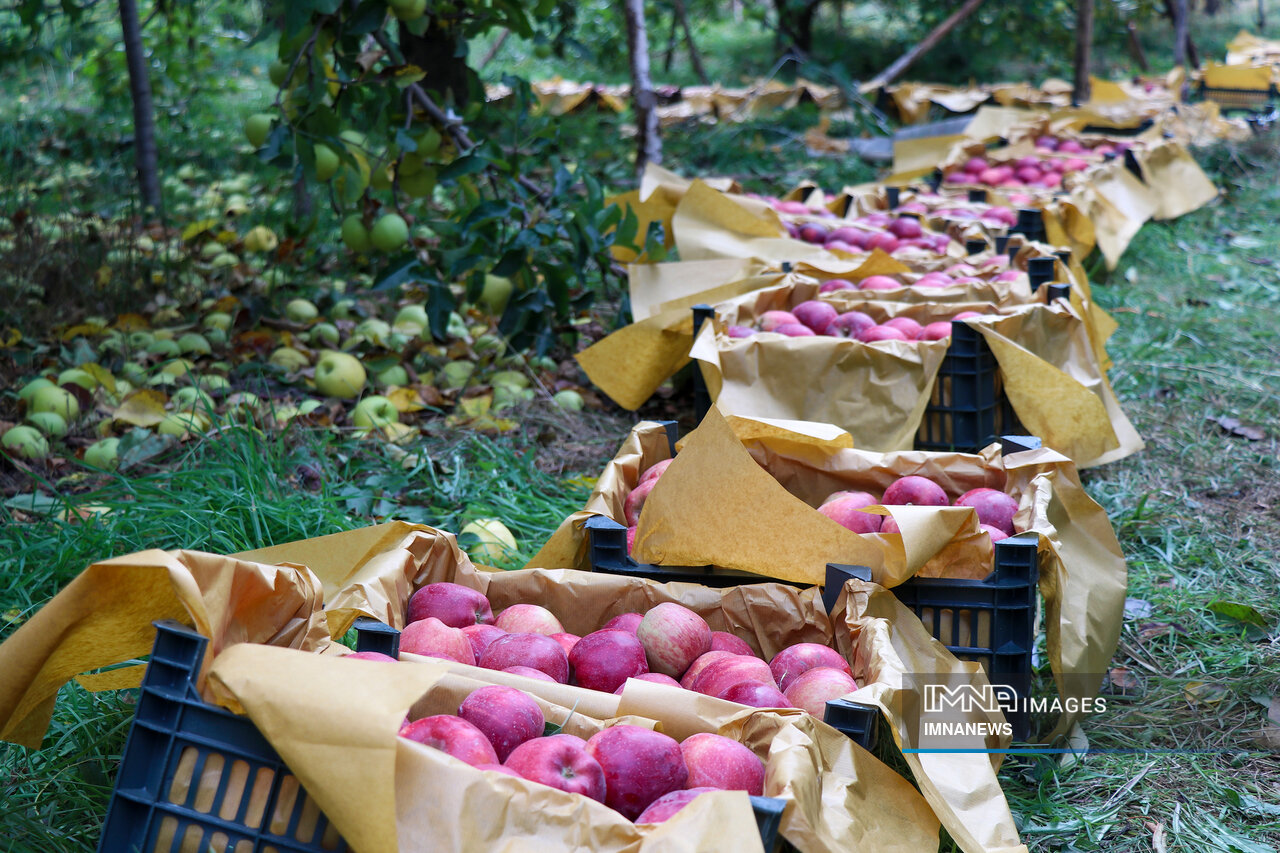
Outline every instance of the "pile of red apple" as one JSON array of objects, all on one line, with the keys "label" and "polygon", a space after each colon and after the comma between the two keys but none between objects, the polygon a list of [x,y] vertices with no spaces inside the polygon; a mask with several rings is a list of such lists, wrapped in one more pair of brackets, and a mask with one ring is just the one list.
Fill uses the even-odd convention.
[{"label": "pile of red apple", "polygon": [[715,790],[742,790],[758,796],[763,794],[765,771],[763,762],[748,748],[729,738],[709,733],[695,734],[681,743],[662,733],[634,725],[619,725],[604,729],[586,740],[566,733],[546,734],[546,720],[538,703],[524,691],[496,684],[475,690],[460,704],[456,715],[441,714],[404,722],[400,736],[441,750],[481,770],[499,772],[591,798],[610,807],[637,823],[658,823],[666,820],[700,793]]},{"label": "pile of red apple", "polygon": [[[828,496],[819,507],[818,511],[855,533],[900,533],[899,528],[892,517],[865,512],[865,508],[878,505],[889,506],[913,505],[947,507],[950,503],[944,488],[926,477],[912,475],[898,479],[888,487],[880,498],[866,491],[838,491]],[[957,498],[952,505],[971,507],[977,514],[981,529],[989,534],[994,543],[1014,534],[1013,518],[1018,508],[1017,500],[998,490],[984,487],[970,490]]]},{"label": "pile of red apple", "polygon": [[1024,188],[1055,190],[1061,187],[1065,175],[1087,169],[1090,164],[1078,157],[1036,156],[1027,156],[1008,163],[993,163],[982,157],[970,157],[960,169],[947,172],[944,176],[944,181],[951,184],[978,185],[1011,189]]},{"label": "pile of red apple", "polygon": [[511,604],[494,619],[489,601],[480,592],[457,584],[442,582],[424,586],[409,599],[408,623],[401,634],[401,650],[619,695],[629,677],[656,682],[755,707],[770,708],[798,707],[822,718],[827,701],[858,689],[848,664],[833,648],[806,642],[784,648],[768,663],[758,657],[748,643],[730,632],[713,631],[701,616],[676,602],[661,603],[645,613],[621,613],[596,631],[581,637],[567,632],[553,613],[537,604]]},{"label": "pile of red apple", "polygon": [[1048,135],[1042,135],[1035,140],[1035,149],[1042,154],[1070,155],[1089,154],[1103,157],[1122,154],[1132,147],[1132,143],[1125,141],[1102,141],[1091,147],[1078,140],[1069,138],[1063,139]]},{"label": "pile of red apple", "polygon": [[928,233],[914,216],[874,213],[851,220],[851,224],[837,224],[833,228],[822,222],[786,223],[788,234],[794,238],[832,250],[853,254],[872,251],[876,249],[893,254],[906,247],[912,247],[944,255],[952,239],[948,234]]},{"label": "pile of red apple", "polygon": [[[760,331],[774,332],[791,337],[825,336],[854,339],[866,343],[888,340],[910,341],[915,340],[936,341],[950,337],[952,321],[984,316],[974,311],[960,312],[948,320],[937,321],[924,325],[908,317],[896,317],[879,324],[869,315],[860,311],[839,312],[829,302],[810,300],[798,304],[789,311],[772,310],[761,313],[756,328],[733,324],[725,330],[729,338],[748,338]],[[902,288],[901,282],[886,276],[869,276],[858,285],[860,289]],[[822,284],[822,292],[855,288],[846,280],[831,280]],[[932,282],[923,286],[943,286]],[[929,275],[946,276],[943,272]]]}]

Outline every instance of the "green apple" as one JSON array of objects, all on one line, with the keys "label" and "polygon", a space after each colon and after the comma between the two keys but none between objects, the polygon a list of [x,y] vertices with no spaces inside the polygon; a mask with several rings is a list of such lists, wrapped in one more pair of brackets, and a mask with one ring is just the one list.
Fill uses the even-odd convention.
[{"label": "green apple", "polygon": [[483,334],[476,338],[472,346],[474,351],[478,354],[483,354],[492,353],[498,356],[506,350],[506,342],[496,335],[488,334]]},{"label": "green apple", "polygon": [[414,325],[419,330],[426,327],[429,322],[424,305],[419,304],[403,306],[397,314],[392,324],[396,327]]},{"label": "green apple", "polygon": [[324,144],[315,144],[314,149],[316,174],[318,181],[327,182],[332,178],[339,168],[341,161],[337,153],[331,148]]},{"label": "green apple", "polygon": [[431,195],[437,184],[437,172],[431,168],[424,168],[409,176],[402,176],[399,181],[399,187],[411,198],[423,198]]},{"label": "green apple", "polygon": [[157,430],[160,434],[176,436],[182,438],[189,434],[206,432],[211,424],[203,414],[196,412],[175,412],[167,415],[157,426]]},{"label": "green apple", "polygon": [[102,439],[86,448],[84,455],[84,463],[103,470],[113,470],[119,465],[119,456],[118,449],[120,438],[111,437]]},{"label": "green apple", "polygon": [[147,379],[147,374],[145,368],[140,364],[133,362],[125,362],[120,367],[119,372],[122,377],[135,385],[139,385],[145,383]]},{"label": "green apple", "polygon": [[473,534],[480,540],[468,549],[468,554],[472,559],[486,564],[490,564],[506,557],[518,547],[515,538],[508,528],[500,521],[495,519],[477,519],[464,526],[460,532],[462,534]]},{"label": "green apple", "polygon": [[238,257],[231,253],[222,253],[214,258],[210,265],[214,269],[226,268],[236,266],[239,262]]},{"label": "green apple", "polygon": [[61,416],[69,424],[77,419],[80,413],[79,403],[74,394],[58,386],[51,386],[38,389],[28,400],[28,409],[30,413],[45,412],[54,412]]},{"label": "green apple", "polygon": [[341,238],[343,242],[351,251],[362,254],[368,252],[371,247],[371,239],[368,229],[363,225],[362,217],[358,214],[351,214],[344,219],[341,226]]},{"label": "green apple", "polygon": [[321,355],[315,367],[315,384],[318,391],[325,396],[350,399],[359,395],[364,388],[367,380],[367,374],[361,362],[350,354],[330,349]]},{"label": "green apple", "polygon": [[47,440],[36,428],[29,426],[15,426],[6,431],[0,439],[0,446],[13,455],[30,460],[39,460],[47,456],[49,452],[49,445]]},{"label": "green apple", "polygon": [[195,368],[195,364],[190,360],[183,358],[175,358],[164,365],[161,369],[161,373],[178,378],[184,377],[193,372]]},{"label": "green apple", "polygon": [[376,221],[369,235],[373,246],[380,251],[389,253],[397,250],[404,246],[408,239],[408,226],[405,220],[397,214],[391,213],[382,216]]},{"label": "green apple", "polygon": [[183,335],[177,340],[177,344],[180,350],[183,354],[190,354],[211,355],[211,345],[208,339],[204,336],[198,333],[188,333]]},{"label": "green apple", "polygon": [[289,320],[296,323],[308,323],[318,318],[318,309],[313,303],[305,299],[293,299],[285,306],[285,313]]},{"label": "green apple", "polygon": [[80,368],[73,368],[62,371],[58,376],[56,384],[60,385],[75,384],[91,392],[95,390],[99,384],[98,380],[90,373]]},{"label": "green apple", "polygon": [[486,275],[483,289],[479,299],[480,304],[486,308],[493,315],[501,315],[505,310],[514,291],[514,284],[509,278],[490,275]]},{"label": "green apple", "polygon": [[176,341],[169,339],[160,339],[158,338],[151,341],[146,348],[146,352],[151,355],[155,355],[170,358],[181,355],[181,349]]},{"label": "green apple", "polygon": [[494,372],[490,378],[490,384],[495,388],[503,386],[510,386],[518,389],[528,387],[530,383],[529,379],[523,372],[512,370]]},{"label": "green apple", "polygon": [[68,433],[68,426],[66,421],[59,413],[48,411],[50,412],[33,412],[27,415],[26,421],[37,428],[43,434],[52,438],[62,438]]},{"label": "green apple", "polygon": [[504,409],[509,408],[522,400],[520,393],[521,389],[508,385],[494,385],[492,395],[492,407],[494,411],[500,411]]},{"label": "green apple", "polygon": [[196,387],[208,393],[215,394],[223,394],[229,392],[232,385],[226,377],[221,377],[217,374],[207,374],[202,377],[196,379]]},{"label": "green apple", "polygon": [[277,60],[272,62],[269,66],[268,71],[268,77],[272,84],[278,88],[280,88],[284,86],[289,77],[291,65],[285,62]]},{"label": "green apple", "polygon": [[570,411],[577,412],[582,411],[584,404],[583,398],[579,392],[571,389],[567,389],[556,393],[553,397],[554,402],[561,408]]},{"label": "green apple", "polygon": [[445,365],[442,369],[442,375],[444,379],[444,383],[447,388],[461,388],[467,383],[475,369],[475,363],[468,361],[453,361]]},{"label": "green apple", "polygon": [[19,392],[19,398],[24,401],[29,401],[32,396],[43,388],[56,387],[54,382],[47,378],[43,377],[39,377],[26,384]]},{"label": "green apple", "polygon": [[398,8],[393,4],[393,13],[398,20],[407,22],[416,20],[420,18],[425,14],[426,8],[426,0],[398,0],[403,6],[403,8]]},{"label": "green apple", "polygon": [[290,372],[295,372],[301,370],[310,364],[309,358],[301,352],[291,347],[281,347],[274,351],[269,358],[269,363],[281,367]]},{"label": "green apple", "polygon": [[325,322],[320,322],[310,328],[312,338],[330,346],[337,346],[340,340],[340,333],[336,326],[331,323]]},{"label": "green apple", "polygon": [[363,428],[370,428],[379,427],[399,421],[399,412],[391,401],[387,397],[374,395],[362,399],[356,406],[352,414],[352,421],[355,426]]},{"label": "green apple", "polygon": [[356,303],[354,299],[347,298],[336,301],[328,313],[335,319],[350,319],[353,313]]},{"label": "green apple", "polygon": [[220,348],[226,345],[228,341],[228,335],[226,331],[218,328],[210,328],[204,333],[204,337],[210,346]]},{"label": "green apple", "polygon": [[224,312],[212,312],[205,317],[203,321],[204,328],[209,329],[219,329],[225,332],[229,332],[233,323],[233,318],[231,314]]},{"label": "green apple", "polygon": [[463,338],[468,337],[469,331],[463,318],[456,312],[451,312],[448,318],[446,332],[450,337]]},{"label": "green apple", "polygon": [[362,322],[356,326],[354,332],[358,335],[375,344],[380,346],[385,344],[392,331],[390,324],[375,317]]},{"label": "green apple", "polygon": [[401,365],[393,365],[378,373],[375,378],[378,384],[385,386],[404,386],[409,384],[409,376],[407,370]]},{"label": "green apple", "polygon": [[191,386],[187,386],[176,391],[171,397],[171,401],[176,408],[184,411],[191,410],[203,412],[213,411],[215,405],[211,397],[201,389]]},{"label": "green apple", "polygon": [[270,133],[274,118],[271,114],[261,113],[250,114],[245,120],[244,127],[245,135],[252,146],[256,149],[264,145]]}]

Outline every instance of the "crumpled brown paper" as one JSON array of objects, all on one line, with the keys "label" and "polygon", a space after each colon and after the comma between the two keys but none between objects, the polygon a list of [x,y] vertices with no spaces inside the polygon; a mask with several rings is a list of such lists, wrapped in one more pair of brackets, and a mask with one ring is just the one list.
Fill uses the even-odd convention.
[{"label": "crumpled brown paper", "polygon": [[[875,581],[894,586],[932,563],[937,571],[947,566],[970,567],[980,577],[990,572],[991,542],[978,528],[976,517],[963,508],[887,507],[902,530],[901,535],[855,534],[813,509],[831,492],[855,486],[840,485],[818,494],[810,490],[798,491],[787,477],[776,478],[753,459],[734,432],[735,426],[762,442],[767,435],[790,447],[808,447],[815,452],[849,452],[871,459],[878,455],[857,451],[833,451],[834,443],[781,427],[733,417],[727,422],[713,409],[694,432],[683,440],[680,453],[658,481],[646,501],[637,526],[633,555],[639,561],[669,565],[715,565],[806,584],[822,584],[827,562],[861,565],[871,568]],[[919,465],[905,473],[926,473],[925,465]]]},{"label": "crumpled brown paper", "polygon": [[[994,446],[977,455],[921,452],[874,454],[851,448],[834,448],[799,431],[761,430],[742,420],[730,424],[757,466],[805,503],[814,504],[838,489],[881,491],[901,475],[916,474],[935,480],[952,497],[978,487],[1001,489],[1019,500],[1019,510],[1014,520],[1016,531],[1041,533],[1041,592],[1044,597],[1049,659],[1064,698],[1083,690],[1092,694],[1116,649],[1128,577],[1124,557],[1105,511],[1082,488],[1075,463],[1046,448],[1000,456]],[[917,572],[922,576],[981,577],[986,573],[965,572],[964,564],[934,560]],[[754,535],[752,525],[717,522],[721,538]],[[702,529],[690,525],[689,548],[704,539]],[[1067,731],[1075,717],[1064,715],[1055,732]],[[703,563],[714,562],[716,553],[708,551],[698,555]],[[891,513],[902,524],[898,507]],[[674,462],[663,480],[677,467]]]},{"label": "crumpled brown paper", "polygon": [[1157,205],[1152,218],[1163,220],[1175,218],[1198,209],[1218,197],[1218,189],[1192,157],[1183,144],[1174,140],[1166,140],[1152,145],[1134,149],[1133,153],[1143,174],[1144,181],[1156,199]]},{"label": "crumpled brown paper", "polygon": [[[397,737],[397,730],[412,705],[412,717],[455,712],[464,697],[488,683],[453,674],[446,667],[427,660],[391,664],[343,660],[263,646],[241,645],[215,660],[209,678],[224,701],[248,715],[343,836],[357,851],[436,850],[584,850],[636,853],[643,851],[718,851],[763,850],[748,798],[741,792],[726,792],[695,800],[669,824],[641,828],[603,804],[521,779],[480,771],[438,750]],[[610,724],[544,701],[539,703],[549,721],[569,723],[564,731],[586,738]]]},{"label": "crumpled brown paper", "polygon": [[[323,607],[322,585],[313,573],[295,565],[267,565],[202,552],[150,550],[93,563],[0,645],[0,738],[37,749],[49,723],[58,689],[75,675],[148,655],[156,639],[152,621],[170,618],[194,627],[210,639],[211,656],[238,643],[263,643],[316,651],[328,648],[330,638]],[[136,686],[141,682],[142,665],[82,678],[89,689],[107,689]]]}]

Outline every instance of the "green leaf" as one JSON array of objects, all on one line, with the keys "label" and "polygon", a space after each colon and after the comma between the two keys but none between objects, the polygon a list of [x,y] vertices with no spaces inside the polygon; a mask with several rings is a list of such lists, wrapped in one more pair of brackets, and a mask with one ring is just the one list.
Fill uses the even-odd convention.
[{"label": "green leaf", "polygon": [[422,272],[419,260],[415,255],[408,255],[401,258],[402,263],[386,276],[370,288],[374,291],[383,291],[397,288],[411,280],[420,277]]},{"label": "green leaf", "polygon": [[438,179],[441,183],[467,175],[474,174],[482,171],[486,168],[487,162],[477,154],[468,154],[456,159],[441,170]]},{"label": "green leaf", "polygon": [[1242,603],[1218,600],[1208,605],[1207,609],[1216,614],[1244,624],[1251,625],[1264,629],[1269,628],[1269,622],[1260,612],[1251,606]]}]

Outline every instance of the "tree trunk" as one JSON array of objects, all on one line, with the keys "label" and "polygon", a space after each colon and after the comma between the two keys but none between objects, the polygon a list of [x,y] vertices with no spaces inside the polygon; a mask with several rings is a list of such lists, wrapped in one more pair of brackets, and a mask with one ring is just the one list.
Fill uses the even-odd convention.
[{"label": "tree trunk", "polygon": [[711,81],[703,65],[701,57],[695,43],[688,18],[686,6],[684,0],[673,0],[675,17],[679,22],[684,34],[686,44],[689,52],[691,64],[696,75],[704,86],[711,86]]},{"label": "tree trunk", "polygon": [[148,62],[142,40],[136,0],[118,0],[118,5],[129,76],[133,110],[135,158],[141,199],[145,207],[158,212],[162,203],[158,173],[153,101],[148,72]]},{"label": "tree trunk", "polygon": [[637,122],[637,148],[636,169],[638,178],[648,163],[661,163],[662,157],[655,98],[650,75],[648,43],[643,0],[623,0],[628,46],[630,56],[631,94]]},{"label": "tree trunk", "polygon": [[891,82],[902,73],[921,56],[930,50],[946,35],[981,5],[985,0],[966,0],[964,5],[942,22],[919,43],[875,77],[869,85],[872,88],[879,88]]},{"label": "tree trunk", "polygon": [[1170,7],[1175,33],[1173,61],[1175,65],[1186,65],[1187,61],[1188,23],[1188,0],[1171,0]]},{"label": "tree trunk", "polygon": [[794,49],[804,55],[808,55],[812,48],[812,30],[813,20],[821,0],[808,0],[797,10],[797,0],[773,0],[778,19],[778,28],[779,34],[789,40]]},{"label": "tree trunk", "polygon": [[663,67],[664,73],[670,73],[678,40],[679,31],[678,28],[678,19],[673,9],[671,18],[667,44],[664,55],[663,62]]},{"label": "tree trunk", "polygon": [[1088,102],[1091,94],[1091,83],[1090,76],[1094,15],[1094,0],[1077,0],[1075,63],[1075,71],[1073,93],[1073,102],[1078,105]]},{"label": "tree trunk", "polygon": [[1129,21],[1126,25],[1129,47],[1131,54],[1143,72],[1149,72],[1149,65],[1138,37],[1137,29],[1134,22]]},{"label": "tree trunk", "polygon": [[1266,25],[1265,4],[1265,0],[1257,0],[1257,26],[1260,31],[1264,29]]}]

